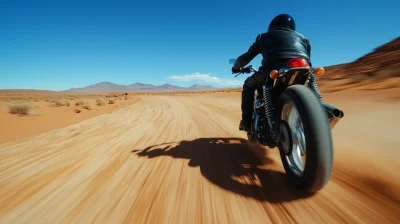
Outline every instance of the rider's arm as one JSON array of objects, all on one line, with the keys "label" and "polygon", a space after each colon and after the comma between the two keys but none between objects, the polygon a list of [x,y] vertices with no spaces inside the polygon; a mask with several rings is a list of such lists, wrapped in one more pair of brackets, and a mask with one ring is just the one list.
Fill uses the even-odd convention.
[{"label": "rider's arm", "polygon": [[255,41],[250,47],[247,52],[239,56],[235,64],[235,68],[238,69],[239,69],[245,66],[252,60],[260,53],[260,46],[261,34],[259,34],[256,39]]}]

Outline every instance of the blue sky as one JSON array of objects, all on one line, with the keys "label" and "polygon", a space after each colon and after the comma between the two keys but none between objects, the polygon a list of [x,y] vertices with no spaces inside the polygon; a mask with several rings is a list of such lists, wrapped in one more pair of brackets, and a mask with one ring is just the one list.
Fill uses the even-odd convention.
[{"label": "blue sky", "polygon": [[[2,0],[0,4],[0,89],[17,88],[63,90],[108,81],[120,84],[131,84],[137,82],[149,83],[157,85],[168,83],[184,86],[189,86],[195,83],[217,86],[241,85],[246,76],[233,77],[228,59],[236,57],[245,52],[258,34],[266,31],[270,20],[279,13],[290,13],[295,19],[298,31],[309,37],[312,47],[312,60],[314,65],[321,66],[349,62],[369,52],[374,48],[399,36],[400,4],[398,0],[362,1],[349,0],[323,1],[319,0],[305,1],[268,1],[264,0],[228,1],[210,0],[194,1],[190,0],[170,1],[153,0],[139,1],[34,1]],[[250,64],[260,66],[261,56],[257,56]]]}]

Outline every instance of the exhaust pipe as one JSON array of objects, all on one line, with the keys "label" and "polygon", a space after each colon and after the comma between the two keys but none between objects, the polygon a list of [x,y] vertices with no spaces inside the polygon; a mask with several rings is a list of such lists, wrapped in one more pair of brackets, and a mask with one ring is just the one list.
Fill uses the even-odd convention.
[{"label": "exhaust pipe", "polygon": [[333,106],[328,104],[322,103],[322,105],[327,112],[328,116],[328,118],[331,129],[335,128],[334,127],[340,119],[344,117],[344,112],[337,108]]}]

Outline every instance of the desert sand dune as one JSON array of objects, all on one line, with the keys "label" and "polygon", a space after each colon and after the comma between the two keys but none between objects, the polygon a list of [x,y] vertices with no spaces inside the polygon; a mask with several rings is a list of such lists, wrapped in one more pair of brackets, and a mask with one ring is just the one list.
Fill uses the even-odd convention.
[{"label": "desert sand dune", "polygon": [[179,96],[138,96],[143,100],[110,114],[101,115],[64,128],[51,131],[20,141],[0,143],[0,223],[230,223],[400,223],[400,186],[399,159],[398,113],[400,109],[399,98],[394,98],[395,93],[387,93],[385,98],[378,94],[363,95],[341,92],[326,95],[324,100],[345,110],[345,117],[334,129],[335,160],[332,179],[322,191],[314,195],[298,192],[288,187],[277,149],[268,149],[261,162],[262,148],[252,146],[247,142],[245,133],[237,131],[240,118],[240,93],[220,93]]}]

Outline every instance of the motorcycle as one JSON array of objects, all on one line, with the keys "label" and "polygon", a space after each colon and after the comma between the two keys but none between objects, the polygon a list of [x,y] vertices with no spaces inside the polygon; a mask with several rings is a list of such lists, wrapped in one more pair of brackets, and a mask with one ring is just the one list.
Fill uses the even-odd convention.
[{"label": "motorcycle", "polygon": [[[331,176],[333,161],[333,146],[331,130],[344,115],[343,111],[324,102],[315,80],[317,76],[322,76],[325,72],[324,67],[312,68],[304,58],[295,58],[287,61],[279,70],[272,70],[269,75],[270,79],[255,91],[251,129],[247,134],[248,140],[272,148],[278,147],[281,159],[290,184],[298,189],[310,192],[316,192],[322,189],[327,183]],[[257,71],[251,65],[243,68],[235,77],[241,74],[246,74]],[[236,60],[231,58],[230,63],[235,64]]]}]

